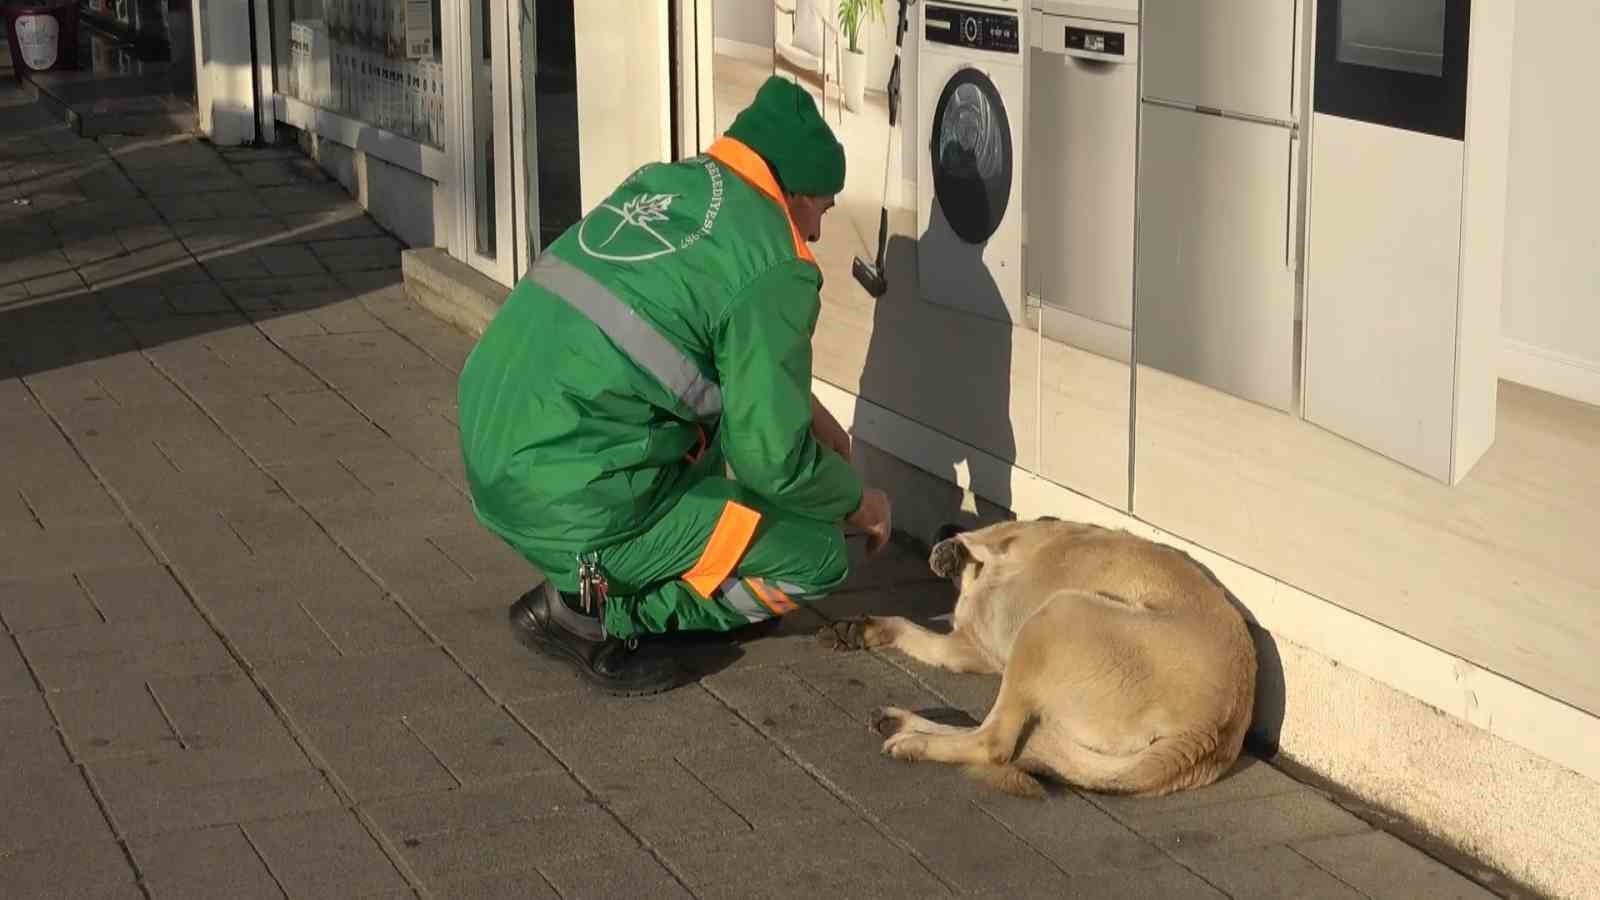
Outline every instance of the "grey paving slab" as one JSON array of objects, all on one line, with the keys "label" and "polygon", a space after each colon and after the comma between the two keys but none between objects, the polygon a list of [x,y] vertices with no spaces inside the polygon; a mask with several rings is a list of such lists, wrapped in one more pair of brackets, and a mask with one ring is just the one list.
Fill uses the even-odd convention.
[{"label": "grey paving slab", "polygon": [[[587,690],[515,704],[514,711],[559,758],[572,765],[580,760],[603,757],[615,760],[651,758],[674,754],[686,747],[707,748],[748,741],[753,733],[749,726],[697,685],[692,685],[660,695],[629,700],[599,696]],[[618,741],[621,734],[651,734],[651,741]]]},{"label": "grey paving slab", "polygon": [[124,524],[89,524],[46,528],[35,535],[15,535],[10,540],[0,541],[0,572],[9,572],[15,575],[58,575],[65,572],[85,572],[96,569],[115,569],[129,565],[149,564],[155,560],[133,529]]},{"label": "grey paving slab", "polygon": [[602,758],[576,763],[576,770],[604,806],[647,845],[661,847],[681,842],[715,841],[750,832],[753,824],[719,797],[712,787],[676,758],[666,757],[652,760],[618,763]]},{"label": "grey paving slab", "polygon": [[1066,892],[1070,878],[1052,861],[993,820],[976,812],[970,804],[934,801],[920,805],[902,807],[884,814],[881,821],[891,834],[910,845],[930,869],[965,892],[999,892],[1007,895],[1058,896]]},{"label": "grey paving slab", "polygon": [[14,696],[0,698],[0,769],[58,769],[68,764],[70,760],[60,738],[53,717],[41,694],[20,693]]},{"label": "grey paving slab", "polygon": [[443,651],[429,648],[377,655],[293,663],[262,669],[261,676],[274,696],[297,720],[349,721],[378,714],[406,715],[433,708],[462,706],[482,696],[481,691]]},{"label": "grey paving slab", "polygon": [[846,725],[847,714],[831,700],[808,684],[787,667],[753,667],[738,665],[705,678],[702,682],[706,689],[768,735],[789,738],[816,731],[833,732]]},{"label": "grey paving slab", "polygon": [[329,270],[339,272],[392,268],[400,266],[400,253],[403,248],[399,242],[387,236],[375,236],[335,240],[322,240],[311,244],[310,248]]},{"label": "grey paving slab", "polygon": [[813,641],[809,658],[792,666],[791,671],[813,689],[844,710],[864,726],[871,724],[873,709],[888,705],[915,710],[937,709],[944,706],[942,700],[901,671],[873,654],[861,653],[839,654],[825,651]]},{"label": "grey paving slab", "polygon": [[982,791],[974,798],[974,806],[997,825],[1019,838],[1074,878],[1102,872],[1160,867],[1167,857],[1160,849],[1079,796],[1064,790],[1043,803],[1015,798],[990,791]]},{"label": "grey paving slab", "polygon": [[351,796],[363,803],[394,797],[442,791],[458,784],[429,748],[397,715],[344,720],[314,720],[303,725],[312,745]]},{"label": "grey paving slab", "polygon": [[[473,613],[480,614],[482,626],[488,630],[484,636],[502,643],[505,631],[505,615],[509,606],[544,579],[538,572],[531,572],[464,582],[414,581],[391,586],[391,590],[411,610],[431,627],[447,627],[451,617]],[[475,644],[470,634],[461,634],[465,630],[475,630],[480,626],[469,623],[457,623],[462,646]]]},{"label": "grey paving slab", "polygon": [[382,832],[396,842],[409,846],[417,841],[451,834],[501,828],[522,823],[556,820],[592,810],[595,806],[580,783],[563,773],[546,773],[494,784],[460,787],[369,804],[364,808]]},{"label": "grey paving slab", "polygon": [[778,742],[814,777],[847,796],[854,803],[878,815],[906,806],[918,805],[935,798],[954,803],[964,803],[981,797],[984,790],[954,767],[900,762],[883,756],[880,751],[882,738],[841,714],[826,727],[777,737]]},{"label": "grey paving slab", "polygon": [[1400,900],[1417,897],[1437,898],[1441,900],[1488,900],[1493,894],[1389,834],[1377,830],[1364,833],[1296,843],[1294,849],[1321,868],[1374,900]]},{"label": "grey paving slab", "polygon": [[242,672],[231,671],[190,677],[154,679],[148,689],[188,750],[202,750],[229,748],[247,748],[259,745],[274,745],[288,750],[287,735],[283,725],[254,684]]},{"label": "grey paving slab", "polygon": [[40,482],[20,488],[26,503],[46,531],[57,529],[99,525],[116,525],[125,520],[122,512],[104,488],[92,479],[68,482]]},{"label": "grey paving slab", "polygon": [[[583,686],[577,675],[560,663],[536,656],[516,642],[507,623],[506,606],[477,609],[461,613],[448,613],[427,620],[430,629],[471,674],[498,700],[514,703],[578,692]],[[560,707],[575,713],[581,700],[576,697],[560,701]],[[534,725],[545,720],[542,710],[529,708],[534,718],[524,720]]]},{"label": "grey paving slab", "polygon": [[87,900],[134,900],[145,896],[136,883],[136,874],[128,862],[122,848],[107,835],[102,839],[86,839],[82,841],[64,841],[11,854],[0,854],[0,894],[11,900],[57,900],[62,897],[83,898]]},{"label": "grey paving slab", "polygon": [[75,759],[84,762],[178,751],[181,747],[180,739],[167,720],[155,698],[143,682],[134,681],[86,690],[65,692],[53,695],[50,702]]},{"label": "grey paving slab", "polygon": [[368,601],[342,593],[315,593],[302,598],[300,605],[340,651],[343,655],[361,655],[392,652],[432,646],[433,641],[390,596],[381,594]]},{"label": "grey paving slab", "polygon": [[240,827],[233,824],[130,839],[129,849],[140,870],[147,889],[155,900],[210,900],[223,897],[245,900],[283,900],[285,895]]},{"label": "grey paving slab", "polygon": [[55,844],[97,841],[111,837],[111,833],[82,773],[74,766],[33,767],[0,769],[0,797],[6,798],[4,816],[0,816],[0,860],[9,852],[45,847]]},{"label": "grey paving slab", "polygon": [[558,761],[525,729],[502,708],[486,698],[462,707],[431,709],[403,717],[404,723],[456,780],[466,786],[562,771]]},{"label": "grey paving slab", "polygon": [[362,423],[367,420],[338,393],[324,389],[276,394],[268,396],[272,403],[287,416],[292,424],[302,426],[326,426]]},{"label": "grey paving slab", "polygon": [[[1231,856],[1209,858],[1194,865],[1195,872],[1235,900],[1273,900],[1284,897],[1304,898],[1308,900],[1359,900],[1367,896],[1329,874],[1304,856],[1286,846],[1276,845]],[[1407,897],[1440,897],[1441,893],[1407,893]]]},{"label": "grey paving slab", "polygon": [[[1177,897],[1186,900],[1227,900],[1227,895],[1178,864],[1169,862],[1158,867],[1092,875],[1070,880],[1063,892],[1051,894],[1024,892],[1020,896],[1063,897],[1073,900],[1100,900],[1113,897],[1119,900],[1170,900]],[[978,895],[997,900],[1020,895],[1008,888],[995,891],[985,891]]]},{"label": "grey paving slab", "polygon": [[180,619],[196,615],[192,603],[165,566],[140,566],[87,572],[78,578],[99,613],[109,622],[135,622],[156,619]]},{"label": "grey paving slab", "polygon": [[33,675],[13,639],[9,637],[0,636],[0,698],[8,698],[23,695],[33,695],[37,690]]},{"label": "grey paving slab", "polygon": [[102,621],[100,614],[75,577],[71,573],[30,579],[0,579],[0,619],[8,630],[16,633],[69,626],[93,624]]},{"label": "grey paving slab", "polygon": [[422,880],[428,884],[456,881],[473,875],[498,876],[520,873],[536,874],[537,868],[564,860],[606,857],[639,846],[605,811],[592,806],[564,815],[532,821],[523,821],[403,840],[403,855]]},{"label": "grey paving slab", "polygon": [[[889,841],[867,823],[858,820],[836,823],[788,835],[785,840],[774,840],[771,835],[757,832],[728,840],[690,843],[663,848],[660,852],[672,869],[681,875],[698,898],[739,898],[755,896],[793,898],[826,896],[906,898],[948,897],[952,892],[915,857]],[[807,852],[795,852],[795,842],[803,842]]]},{"label": "grey paving slab", "polygon": [[1371,828],[1308,787],[1296,792],[1225,804],[1188,809],[1161,816],[1150,816],[1128,824],[1177,859],[1191,865],[1203,865],[1214,858],[1278,844],[1321,838],[1364,834]]},{"label": "grey paving slab", "polygon": [[597,859],[567,860],[550,863],[540,867],[540,871],[564,900],[615,898],[640,896],[653,898],[689,900],[692,896],[654,856],[645,851],[633,851]]},{"label": "grey paving slab", "polygon": [[296,661],[331,659],[339,656],[339,649],[314,618],[296,603],[263,604],[242,591],[237,594],[217,595],[204,602],[231,645],[252,667],[261,668]]},{"label": "grey paving slab", "polygon": [[280,484],[295,501],[303,505],[314,505],[351,493],[370,493],[369,489],[343,464],[336,458],[275,465],[266,467],[266,474]]},{"label": "grey paving slab", "polygon": [[340,797],[291,742],[266,738],[247,746],[202,750],[91,763],[88,768],[121,834],[132,836],[161,834],[223,824],[277,818],[340,806]]},{"label": "grey paving slab", "polygon": [[64,691],[154,677],[192,675],[231,670],[235,664],[213,631],[202,622],[191,618],[142,622],[101,623],[19,635],[18,641],[45,690]]},{"label": "grey paving slab", "polygon": [[342,898],[388,894],[407,890],[405,879],[356,817],[346,810],[328,810],[297,817],[248,824],[245,828],[253,845],[290,898]]},{"label": "grey paving slab", "polygon": [[531,582],[539,577],[535,567],[495,534],[480,526],[464,530],[457,530],[450,533],[429,535],[429,542],[476,581],[485,581],[521,579]]}]

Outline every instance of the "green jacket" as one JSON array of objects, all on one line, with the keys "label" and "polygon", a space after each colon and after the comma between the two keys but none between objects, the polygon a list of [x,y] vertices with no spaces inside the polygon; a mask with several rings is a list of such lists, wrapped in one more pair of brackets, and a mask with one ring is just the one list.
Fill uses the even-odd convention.
[{"label": "green jacket", "polygon": [[725,137],[696,159],[645,166],[548,248],[493,320],[464,365],[458,388],[462,449],[476,514],[486,526],[534,557],[600,550],[643,533],[694,482],[724,458],[741,484],[781,510],[835,523],[859,506],[863,486],[845,460],[817,443],[811,433],[812,334],[820,311],[820,272],[789,216],[769,167],[747,146]]}]

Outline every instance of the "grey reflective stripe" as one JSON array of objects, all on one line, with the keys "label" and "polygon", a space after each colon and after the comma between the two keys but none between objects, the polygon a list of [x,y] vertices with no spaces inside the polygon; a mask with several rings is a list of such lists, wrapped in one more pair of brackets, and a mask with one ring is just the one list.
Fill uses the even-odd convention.
[{"label": "grey reflective stripe", "polygon": [[591,321],[639,366],[648,372],[699,416],[709,419],[721,413],[722,405],[719,385],[702,375],[697,366],[611,291],[588,274],[551,254],[545,254],[535,265],[531,273],[534,282],[559,296]]},{"label": "grey reflective stripe", "polygon": [[729,579],[723,583],[719,592],[726,603],[736,612],[742,615],[752,624],[772,618],[774,613],[756,599],[741,579]]},{"label": "grey reflective stripe", "polygon": [[826,596],[826,594],[807,590],[805,588],[786,582],[778,581],[777,585],[779,589],[792,598],[798,598],[808,600],[815,600]]}]

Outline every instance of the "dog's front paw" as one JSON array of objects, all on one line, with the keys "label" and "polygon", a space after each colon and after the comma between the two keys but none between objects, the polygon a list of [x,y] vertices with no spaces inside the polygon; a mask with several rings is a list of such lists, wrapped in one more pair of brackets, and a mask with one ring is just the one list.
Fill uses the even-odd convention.
[{"label": "dog's front paw", "polygon": [[930,568],[934,574],[942,578],[953,578],[959,575],[967,559],[966,547],[956,538],[949,538],[935,545],[930,553],[929,562]]},{"label": "dog's front paw", "polygon": [[888,620],[872,617],[863,617],[836,621],[822,627],[817,634],[818,641],[827,649],[842,652],[864,650],[888,645],[893,642],[894,630]]},{"label": "dog's front paw", "polygon": [[908,713],[904,710],[892,707],[880,707],[873,710],[871,714],[871,729],[882,738],[889,738],[899,733],[904,729]]}]

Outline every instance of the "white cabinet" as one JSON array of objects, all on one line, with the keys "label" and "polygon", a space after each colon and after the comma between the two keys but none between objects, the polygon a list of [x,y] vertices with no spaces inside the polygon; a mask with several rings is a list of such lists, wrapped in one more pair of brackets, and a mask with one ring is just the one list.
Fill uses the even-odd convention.
[{"label": "white cabinet", "polygon": [[1322,0],[1319,6],[1307,231],[1303,416],[1306,420],[1443,482],[1459,483],[1493,444],[1500,354],[1499,314],[1502,290],[1515,0],[1436,0],[1443,15],[1406,15],[1414,9],[1368,0]]},{"label": "white cabinet", "polygon": [[1313,119],[1314,176],[1310,198],[1313,225],[1308,236],[1304,418],[1385,455],[1429,473],[1447,475],[1450,471],[1456,340],[1457,283],[1459,274],[1463,145],[1458,141],[1320,114]]},{"label": "white cabinet", "polygon": [[1150,366],[1286,412],[1293,407],[1296,285],[1292,247],[1295,137],[1287,128],[1143,103],[1138,178],[1134,356],[1140,366]]}]

